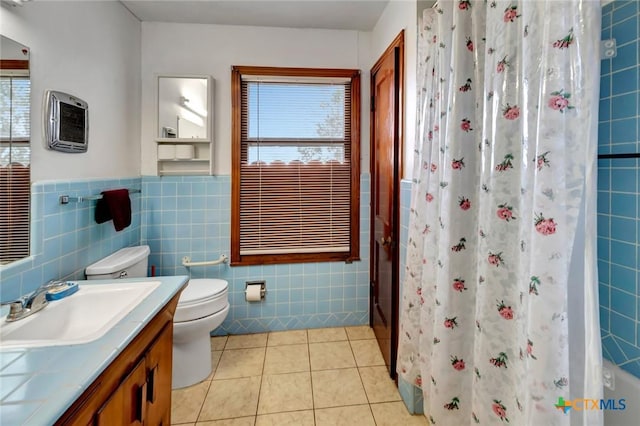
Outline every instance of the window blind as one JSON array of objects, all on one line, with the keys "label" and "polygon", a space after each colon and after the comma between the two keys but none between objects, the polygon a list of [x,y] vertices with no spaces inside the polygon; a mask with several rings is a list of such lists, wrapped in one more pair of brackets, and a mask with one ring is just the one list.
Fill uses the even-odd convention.
[{"label": "window blind", "polygon": [[0,264],[11,262],[29,256],[29,230],[30,216],[29,212],[30,198],[30,167],[17,163],[13,163],[6,166],[0,167],[0,202]]},{"label": "window blind", "polygon": [[2,76],[0,79],[0,97],[2,101],[0,104],[0,140],[5,142],[10,140],[15,141],[28,141],[30,137],[30,81],[29,77],[18,77]]},{"label": "window blind", "polygon": [[351,78],[337,78],[275,79],[243,76],[240,86],[240,136],[238,212],[238,247],[240,256],[284,255],[291,262],[291,256],[317,254],[333,254],[349,259],[353,253],[354,212],[354,191],[359,192],[359,179],[354,185],[353,150],[354,131],[353,114],[354,109]]},{"label": "window blind", "polygon": [[2,76],[0,80],[0,96],[2,100],[0,108],[0,189],[0,246],[0,264],[11,262],[29,256],[30,192],[30,148],[29,144],[30,134],[30,81],[28,77],[8,77]]}]

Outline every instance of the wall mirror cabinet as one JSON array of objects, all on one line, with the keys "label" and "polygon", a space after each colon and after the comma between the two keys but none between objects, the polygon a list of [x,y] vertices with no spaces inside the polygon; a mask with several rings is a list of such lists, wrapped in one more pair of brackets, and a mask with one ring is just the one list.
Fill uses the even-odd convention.
[{"label": "wall mirror cabinet", "polygon": [[159,175],[212,175],[212,167],[213,79],[209,76],[159,75],[157,79],[157,100],[156,143]]}]

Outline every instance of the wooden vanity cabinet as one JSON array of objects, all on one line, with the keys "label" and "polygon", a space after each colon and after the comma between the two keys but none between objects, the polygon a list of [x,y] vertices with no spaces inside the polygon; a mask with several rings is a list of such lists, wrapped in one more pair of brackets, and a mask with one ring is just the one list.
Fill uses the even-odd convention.
[{"label": "wooden vanity cabinet", "polygon": [[95,416],[95,424],[99,426],[118,425],[131,425],[142,424],[146,416],[146,396],[147,388],[145,359],[142,359],[109,398],[98,410]]},{"label": "wooden vanity cabinet", "polygon": [[157,426],[170,424],[173,332],[173,319],[179,296],[179,292],[151,321],[74,403],[56,423],[56,425],[94,425],[98,426],[143,425]]}]

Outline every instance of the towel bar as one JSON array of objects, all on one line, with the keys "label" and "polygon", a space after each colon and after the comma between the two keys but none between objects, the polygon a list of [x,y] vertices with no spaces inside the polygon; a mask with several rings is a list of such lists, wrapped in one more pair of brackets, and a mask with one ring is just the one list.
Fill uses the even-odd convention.
[{"label": "towel bar", "polygon": [[[71,202],[82,203],[80,202],[98,200],[102,198],[101,194],[90,196],[80,196],[74,197],[76,196],[60,195],[59,200],[60,204],[67,204]],[[129,192],[131,194],[141,193],[141,189],[130,189]]]}]

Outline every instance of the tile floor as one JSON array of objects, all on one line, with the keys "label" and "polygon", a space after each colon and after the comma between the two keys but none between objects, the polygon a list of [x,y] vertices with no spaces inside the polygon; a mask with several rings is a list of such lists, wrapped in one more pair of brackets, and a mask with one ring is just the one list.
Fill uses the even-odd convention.
[{"label": "tile floor", "polygon": [[424,416],[411,416],[407,411],[393,382],[389,377],[372,330],[366,326],[286,331],[212,338],[213,372],[207,380],[191,387],[172,391],[172,424],[207,426],[275,426],[371,425],[428,425]]}]

